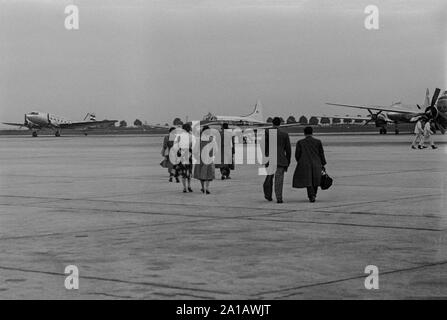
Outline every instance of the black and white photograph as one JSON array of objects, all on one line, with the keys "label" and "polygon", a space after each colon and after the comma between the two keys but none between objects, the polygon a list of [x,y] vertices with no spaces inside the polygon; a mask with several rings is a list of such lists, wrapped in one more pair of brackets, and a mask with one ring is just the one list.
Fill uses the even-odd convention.
[{"label": "black and white photograph", "polygon": [[241,319],[267,318],[279,310],[274,301],[317,300],[384,300],[447,299],[447,2],[442,0],[0,0],[0,300],[151,300],[172,302],[165,314],[186,319],[236,316]]}]

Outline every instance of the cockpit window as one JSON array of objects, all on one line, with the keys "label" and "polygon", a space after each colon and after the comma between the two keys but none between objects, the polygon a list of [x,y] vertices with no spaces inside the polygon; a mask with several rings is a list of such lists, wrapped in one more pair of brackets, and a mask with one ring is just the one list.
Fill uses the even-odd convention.
[{"label": "cockpit window", "polygon": [[36,112],[31,112],[30,115],[37,115],[40,113]]}]

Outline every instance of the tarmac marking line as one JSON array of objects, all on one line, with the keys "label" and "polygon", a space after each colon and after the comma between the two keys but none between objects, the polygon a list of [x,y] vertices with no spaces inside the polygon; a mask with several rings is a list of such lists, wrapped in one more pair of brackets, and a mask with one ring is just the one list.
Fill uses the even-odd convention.
[{"label": "tarmac marking line", "polygon": [[[266,291],[257,293],[256,296],[260,296],[291,291],[309,288],[327,285],[349,281],[359,279],[365,279],[365,274],[362,275],[354,276],[346,278],[339,279],[311,284],[282,289],[276,290]],[[406,268],[380,272],[380,275],[388,275],[397,273],[408,272],[414,271],[427,268],[435,267],[447,264],[447,261],[438,261],[440,262],[428,263],[424,264]],[[277,297],[275,298],[286,298],[297,294],[296,292],[291,294],[285,295]]]},{"label": "tarmac marking line", "polygon": [[377,228],[392,229],[405,230],[424,231],[437,232],[441,232],[446,230],[440,229],[427,228],[407,227],[392,226],[382,225],[371,225],[359,224],[349,223],[327,222],[310,221],[296,220],[287,220],[267,219],[260,217],[254,217],[252,218],[245,218],[248,220],[267,221],[283,223],[309,224],[326,225],[330,225],[347,226],[356,227]]},{"label": "tarmac marking line", "polygon": [[[145,211],[123,210],[111,209],[89,208],[83,208],[63,207],[65,208],[50,206],[42,206],[28,205],[28,206],[13,204],[8,205],[0,204],[0,206],[17,207],[21,207],[34,208],[55,210],[63,212],[68,212],[79,213],[79,211],[94,211],[104,213],[118,213],[131,214],[148,215],[169,216],[191,218],[198,218],[217,219],[215,220],[224,219],[240,219],[245,218],[256,217],[269,216],[271,213],[242,216],[229,217],[215,216],[192,214],[170,213],[163,212]],[[287,210],[283,213],[294,212],[297,210]],[[177,223],[182,223],[181,221]]]},{"label": "tarmac marking line", "polygon": [[357,177],[377,175],[381,175],[396,174],[402,173],[421,172],[443,172],[442,168],[430,168],[428,169],[412,169],[406,170],[392,171],[376,172],[360,174],[356,174],[344,176],[334,176],[334,178],[344,178]]},{"label": "tarmac marking line", "polygon": [[[135,281],[125,280],[113,278],[109,278],[85,275],[81,278],[90,280],[99,281],[118,283],[125,284],[146,286],[153,287],[168,289],[189,291],[216,294],[220,294],[227,295],[231,293],[227,292],[218,290],[203,289],[190,287],[184,287],[153,282],[141,281]],[[57,272],[28,269],[15,267],[3,266],[0,265],[1,270],[11,271],[15,271],[27,273],[34,273],[55,276],[61,276],[65,278],[66,274]]]},{"label": "tarmac marking line", "polygon": [[362,215],[366,216],[371,215],[371,216],[398,217],[421,218],[437,219],[441,219],[443,218],[439,216],[429,215],[422,216],[406,214],[392,214],[369,212],[356,211],[352,212],[337,211],[325,210],[312,209],[308,211],[302,210],[290,210],[289,212],[285,212],[266,214],[262,216],[278,216],[289,213],[318,213],[331,214],[358,215]]},{"label": "tarmac marking line", "polygon": [[367,201],[355,202],[345,204],[341,204],[324,207],[318,207],[317,210],[324,209],[340,208],[342,207],[360,205],[373,203],[380,202],[393,202],[403,200],[418,200],[422,198],[429,198],[434,197],[445,196],[442,194],[432,194],[431,192],[431,194],[407,196],[402,197],[398,197],[390,199],[371,200]]},{"label": "tarmac marking line", "polygon": [[[442,217],[441,216],[429,215],[420,216],[416,215],[406,214],[394,214],[392,213],[388,214],[384,213],[366,212],[359,211],[347,212],[338,211],[324,210],[315,210],[311,212],[328,213],[342,214],[349,215],[365,215],[380,216],[401,217],[421,218],[438,219],[442,219]],[[278,215],[282,214],[283,213],[279,213]]]},{"label": "tarmac marking line", "polygon": [[[203,204],[168,203],[159,202],[135,201],[113,200],[88,199],[82,198],[63,198],[51,197],[31,196],[9,195],[0,195],[0,197],[22,198],[41,199],[46,199],[53,202],[64,201],[82,201],[101,202],[131,204],[146,204],[151,205],[155,204],[173,206],[179,206],[183,207],[187,206],[192,207],[203,207]],[[392,202],[402,200],[406,200],[410,199],[417,200],[421,198],[425,198],[434,197],[445,196],[441,193],[436,195],[432,194],[424,194],[422,195],[398,197],[390,199],[368,200],[370,201],[353,202],[345,204],[334,205],[326,207],[318,207],[317,209],[321,209],[342,207],[349,206],[366,204],[380,202]],[[239,206],[209,206],[218,208],[222,207],[226,208],[235,209],[268,210],[284,211],[284,209],[274,208],[258,208]]]},{"label": "tarmac marking line", "polygon": [[174,221],[162,223],[148,224],[138,224],[134,223],[122,226],[111,227],[109,228],[90,229],[73,231],[49,233],[33,235],[12,236],[8,237],[0,237],[0,241],[9,240],[15,240],[31,238],[53,237],[54,236],[66,235],[82,233],[90,233],[111,231],[116,230],[135,229],[149,227],[161,226],[166,225],[186,223],[202,222],[207,221],[215,219],[210,218],[205,218],[203,219],[199,219],[184,221]]},{"label": "tarmac marking line", "polygon": [[[202,208],[205,206],[202,204],[197,204],[175,203],[152,202],[140,201],[135,201],[113,200],[92,199],[78,198],[58,198],[44,197],[32,196],[6,195],[0,195],[0,198],[3,197],[19,198],[46,199],[50,202],[70,201],[97,202],[117,203],[126,204],[144,204],[149,206],[152,205],[178,206],[183,207],[198,207]],[[208,207],[217,208],[240,209],[259,210],[284,211],[287,209],[273,208],[264,208],[266,207],[259,208],[239,206],[228,206],[224,205],[218,206],[207,205]],[[27,206],[27,204],[19,204],[22,206]],[[7,204],[0,204],[1,205],[9,205]]]}]

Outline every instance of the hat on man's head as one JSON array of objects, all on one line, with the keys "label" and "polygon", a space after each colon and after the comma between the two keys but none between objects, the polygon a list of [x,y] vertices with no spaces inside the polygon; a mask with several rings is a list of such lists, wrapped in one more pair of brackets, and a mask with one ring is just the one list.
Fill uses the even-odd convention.
[{"label": "hat on man's head", "polygon": [[272,124],[275,126],[280,126],[281,124],[281,119],[278,117],[274,117],[272,121]]}]

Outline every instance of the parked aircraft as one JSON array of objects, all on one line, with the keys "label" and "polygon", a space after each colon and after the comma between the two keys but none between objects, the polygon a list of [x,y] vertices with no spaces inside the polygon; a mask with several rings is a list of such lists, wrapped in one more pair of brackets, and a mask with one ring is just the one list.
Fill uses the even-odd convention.
[{"label": "parked aircraft", "polygon": [[[96,121],[94,114],[87,114],[83,121],[71,121],[59,116],[53,114],[34,111],[24,115],[24,123],[15,123],[3,122],[3,124],[21,127],[25,127],[32,131],[32,137],[38,137],[38,131],[44,129],[50,129],[54,131],[56,137],[60,137],[62,129],[81,129],[86,130],[96,128],[106,128],[114,125],[118,120],[108,120]],[[90,120],[86,121],[88,116]],[[87,135],[86,131],[83,133]]]},{"label": "parked aircraft", "polygon": [[[427,88],[425,99],[422,107],[418,105],[412,106],[405,106],[399,103],[388,107],[378,106],[353,105],[333,103],[325,103],[328,105],[362,109],[366,109],[370,113],[371,117],[366,123],[373,121],[375,122],[376,126],[380,128],[379,134],[387,134],[387,124],[394,123],[395,127],[395,133],[399,134],[398,123],[409,123],[416,122],[422,115],[434,120],[436,129],[441,131],[444,134],[447,127],[447,90],[439,97],[440,89],[436,88],[430,103],[429,92]],[[378,111],[375,113],[372,111]]]}]

